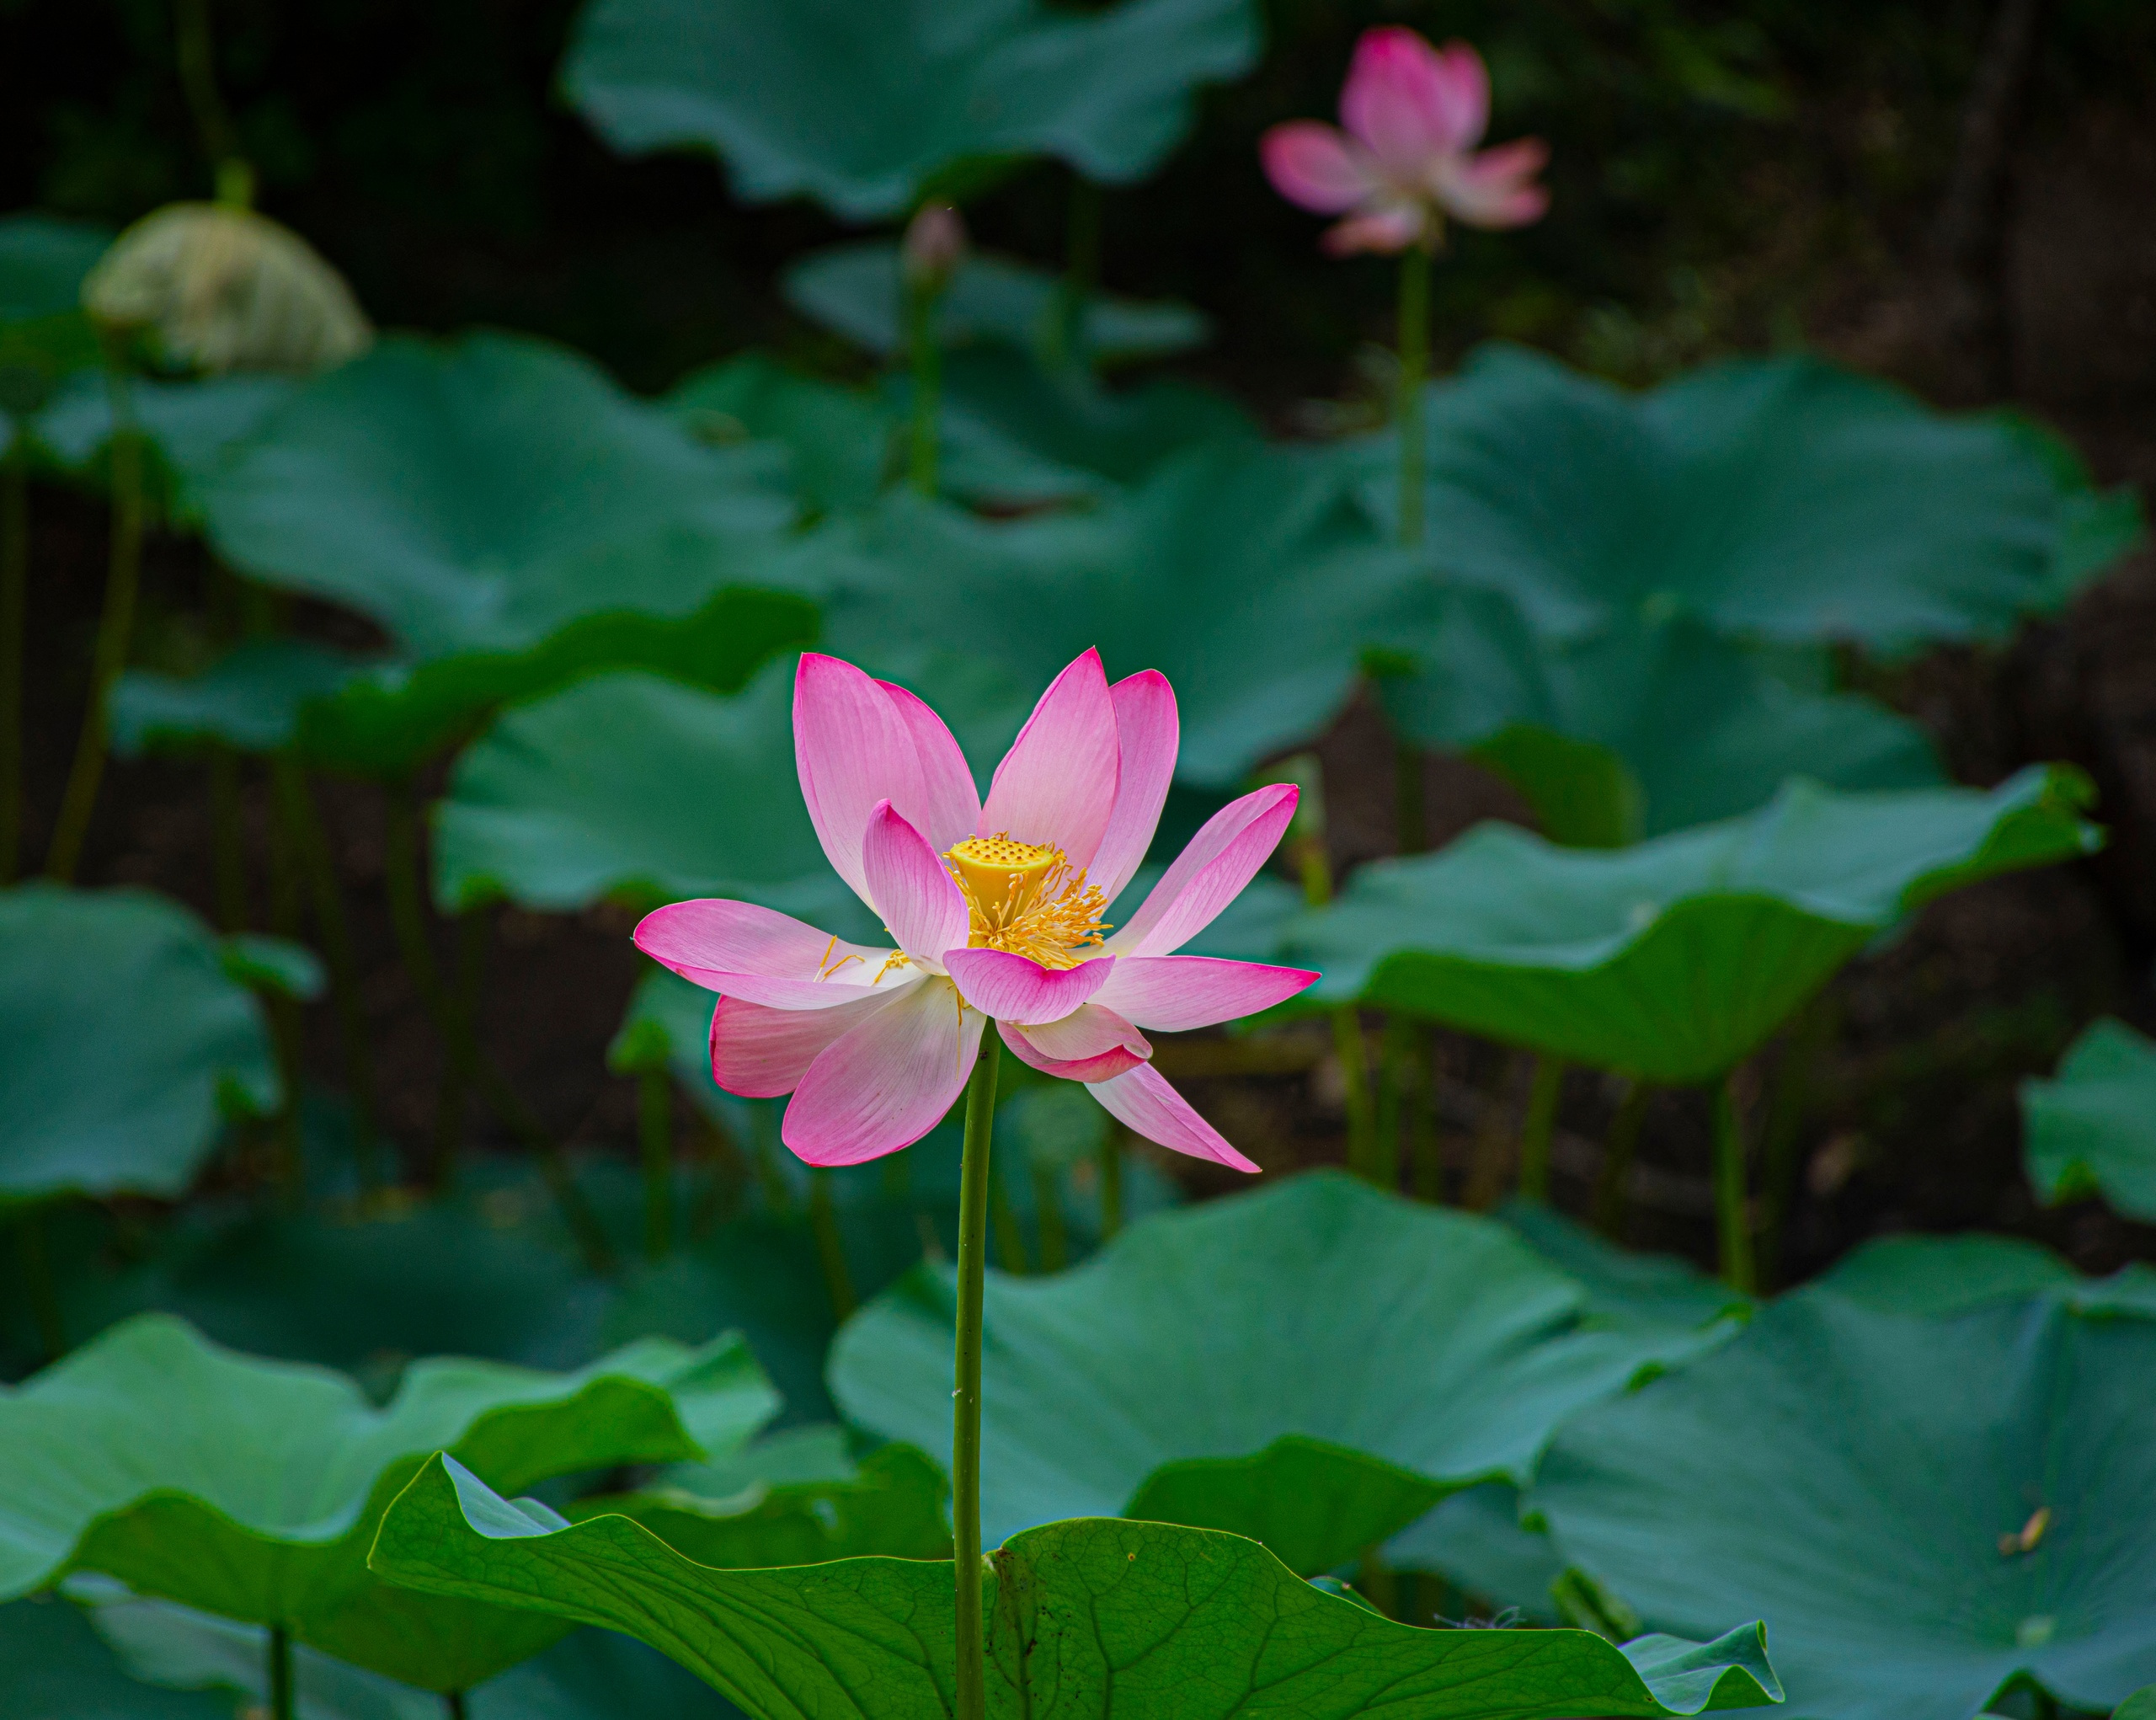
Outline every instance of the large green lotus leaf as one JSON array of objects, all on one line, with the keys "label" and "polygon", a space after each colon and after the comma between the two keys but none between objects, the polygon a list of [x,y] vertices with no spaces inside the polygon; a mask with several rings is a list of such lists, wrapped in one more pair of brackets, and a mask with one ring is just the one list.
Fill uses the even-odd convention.
[{"label": "large green lotus leaf", "polygon": [[181,1321],[150,1314],[119,1326],[0,1400],[0,1443],[12,1456],[0,1483],[0,1594],[24,1594],[72,1568],[107,1573],[139,1591],[253,1623],[284,1623],[296,1639],[392,1678],[435,1689],[467,1689],[552,1640],[530,1620],[480,1609],[432,1607],[369,1576],[364,1561],[380,1514],[429,1452],[447,1448],[513,1489],[568,1472],[629,1462],[686,1459],[743,1440],[777,1408],[767,1381],[739,1338],[722,1338],[696,1351],[658,1338],[627,1347],[576,1373],[552,1375],[492,1363],[440,1359],[414,1365],[389,1404],[377,1410],[352,1381],[317,1369],[247,1359],[205,1342]]},{"label": "large green lotus leaf", "polygon": [[[1262,1712],[1319,1720],[1380,1713],[1402,1720],[1529,1720],[1529,1717],[1655,1715],[1766,1703],[1781,1694],[1755,1624],[1705,1644],[1646,1637],[1621,1649],[1583,1632],[1416,1631],[1300,1580],[1253,1541],[1216,1532],[1158,1524],[1086,1520],[1050,1525],[1011,1538],[995,1556],[988,1605],[988,1712],[1000,1720],[1206,1720]],[[953,1578],[948,1562],[865,1558],[771,1570],[718,1571],[696,1564],[635,1523],[611,1515],[569,1526],[541,1505],[504,1501],[446,1457],[427,1465],[389,1512],[374,1553],[375,1569],[417,1587],[557,1613],[630,1633],[662,1649],[753,1714],[847,1714],[871,1720],[920,1720],[951,1712],[954,1698]]]},{"label": "large green lotus leaf", "polygon": [[297,741],[305,709],[314,702],[332,698],[366,670],[348,654],[309,641],[280,638],[245,643],[195,676],[181,676],[134,669],[125,672],[113,687],[109,717],[114,750],[126,756],[165,749],[184,750],[213,740],[254,754],[280,751]]},{"label": "large green lotus leaf", "polygon": [[1520,1491],[1508,1482],[1487,1482],[1455,1493],[1385,1545],[1382,1557],[1389,1568],[1438,1575],[1497,1611],[1513,1607],[1530,1621],[1546,1623],[1559,1617],[1551,1590],[1564,1572],[1565,1563],[1546,1531],[1523,1525],[1519,1520]]},{"label": "large green lotus leaf", "polygon": [[1258,761],[1320,733],[1351,696],[1368,643],[1383,633],[1413,575],[1401,553],[1378,541],[1342,486],[1337,464],[1307,451],[1234,443],[1177,456],[1113,504],[1088,512],[991,522],[897,493],[867,515],[830,525],[802,544],[790,576],[825,596],[826,647],[912,686],[949,718],[979,772],[993,765],[1045,684],[1075,655],[1097,646],[1113,677],[1156,667],[1173,681],[1181,713],[1180,779],[1198,787],[1235,788]]},{"label": "large green lotus leaf", "polygon": [[[899,355],[905,343],[899,248],[888,239],[851,243],[814,252],[787,266],[779,283],[785,299],[798,313],[883,358]],[[986,342],[1039,353],[1053,346],[1065,312],[1064,280],[1047,270],[992,254],[973,253],[960,263],[934,311],[939,342],[954,349]],[[1203,314],[1179,302],[1141,302],[1098,293],[1088,299],[1081,329],[1086,355],[1101,363],[1164,356],[1201,345],[1209,334]]]},{"label": "large green lotus leaf", "polygon": [[[989,1539],[1059,1517],[1120,1514],[1169,1465],[1265,1454],[1261,1466],[1309,1477],[1326,1455],[1315,1443],[1379,1460],[1446,1490],[1488,1478],[1524,1480],[1558,1419],[1654,1366],[1716,1339],[1688,1326],[1588,1319],[1585,1291],[1493,1221],[1385,1196],[1346,1177],[1327,1172],[1132,1225],[1089,1263],[1052,1279],[991,1277],[985,1323],[982,1512]],[[953,1295],[949,1269],[923,1265],[847,1322],[832,1349],[831,1389],[851,1421],[934,1450],[948,1440]],[[1256,1494],[1246,1464],[1158,1482],[1185,1501],[1205,1491],[1211,1525]],[[1365,1541],[1403,1528],[1433,1502],[1398,1493],[1402,1514],[1364,1529]],[[1266,1519],[1305,1546],[1326,1531],[1324,1522]],[[1373,1493],[1380,1477],[1342,1476],[1338,1491]],[[1276,1440],[1293,1435],[1300,1446],[1268,1453]]]},{"label": "large green lotus leaf", "polygon": [[459,759],[435,817],[434,894],[446,911],[457,911],[503,895],[526,905],[560,911],[613,896],[648,906],[698,895],[743,898],[851,934],[873,930],[854,895],[830,868],[805,809],[794,770],[791,661],[771,664],[749,689],[730,698],[637,671],[601,675],[504,713]]},{"label": "large green lotus leaf", "polygon": [[2113,1720],[2156,1720],[2156,1684],[2143,1689],[2127,1699],[2115,1712]]},{"label": "large green lotus leaf", "polygon": [[45,406],[61,377],[71,370],[99,362],[99,345],[79,304],[82,280],[110,243],[110,232],[93,225],[25,212],[0,218],[0,454],[10,449],[24,421]]},{"label": "large green lotus leaf", "polygon": [[595,0],[579,19],[561,76],[568,97],[613,146],[628,153],[681,147],[708,147],[727,161],[737,193],[753,202],[807,194],[850,221],[903,213],[938,179],[981,158],[1055,155],[1093,179],[1120,184],[1144,177],[1186,134],[1197,86],[1240,76],[1257,58],[1259,25],[1249,0],[1132,0],[1086,13],[1053,10],[1034,0],[974,0],[958,8],[929,0],[809,0],[776,8],[743,0]]},{"label": "large green lotus leaf", "polygon": [[1502,1207],[1498,1215],[1542,1257],[1582,1284],[1595,1313],[1614,1320],[1634,1320],[1680,1327],[1703,1327],[1726,1316],[1748,1314],[1753,1301],[1679,1257],[1620,1247],[1543,1202],[1513,1199]]},{"label": "large green lotus leaf", "polygon": [[1943,778],[1922,728],[1862,696],[1826,689],[1823,653],[1763,651],[1719,635],[1694,618],[1622,617],[1585,640],[1567,641],[1539,634],[1502,594],[1462,589],[1433,606],[1428,628],[1395,641],[1418,661],[1419,673],[1387,676],[1380,683],[1388,713],[1401,734],[1425,745],[1471,750],[1524,792],[1553,838],[1566,836],[1566,798],[1581,793],[1593,767],[1533,738],[1549,734],[1613,754],[1637,800],[1636,815],[1604,815],[1599,825],[1627,841],[1747,812],[1766,802],[1789,777],[1801,775],[1847,790],[1933,787]]},{"label": "large green lotus leaf", "polygon": [[1839,967],[1883,930],[1931,897],[1990,874],[2069,858],[2094,848],[2098,835],[2078,815],[2089,795],[2084,781],[2063,767],[2031,767],[1988,793],[1961,788],[1841,794],[1796,780],[1756,814],[1614,852],[1559,848],[1508,825],[1483,825],[1439,853],[1362,868],[1334,903],[1290,925],[1278,954],[1323,970],[1318,996],[1409,1011],[1539,1051],[1665,1083],[1709,1082],[1751,1054]]},{"label": "large green lotus leaf", "polygon": [[1529,1498],[1565,1551],[1662,1629],[1753,1608],[1769,1621],[1794,1713],[1841,1720],[1966,1720],[2011,1680],[2031,1678],[2070,1708],[2105,1710],[2156,1675],[2156,1544],[2144,1529],[2156,1507],[2156,1322],[2079,1316],[2049,1296],[1935,1319],[1876,1311],[1836,1295],[1804,1292],[1769,1306],[1727,1347],[1625,1399],[1595,1406],[1560,1431]]},{"label": "large green lotus leaf", "polygon": [[2102,1279],[2084,1277],[2067,1261],[2038,1243],[2012,1237],[1971,1232],[1945,1236],[1905,1234],[1874,1238],[1845,1256],[1811,1286],[1816,1292],[1838,1295],[1875,1311],[1926,1316],[1954,1314],[2041,1295],[2089,1314],[2156,1314],[2156,1269],[2134,1262]]},{"label": "large green lotus leaf", "polygon": [[[1577,638],[1639,612],[1687,614],[1716,629],[1799,643],[1845,637],[1892,651],[1935,639],[2000,638],[2025,614],[2059,602],[2054,565],[2071,547],[2067,492],[2026,438],[1993,418],[1940,415],[1895,389],[1804,355],[1720,363],[1635,395],[1515,347],[1481,349],[1458,377],[1428,395],[1429,561],[1447,575],[1509,593],[1542,630]],[[1395,455],[1384,438],[1351,457],[1368,462],[1373,507],[1389,511]]]},{"label": "large green lotus leaf", "polygon": [[202,1691],[161,1689],[138,1681],[77,1605],[55,1594],[0,1605],[0,1696],[12,1720],[234,1720],[234,1706],[229,1696]]},{"label": "large green lotus leaf", "polygon": [[2091,1025],[2070,1048],[2053,1079],[2026,1081],[2021,1089],[2026,1169],[2031,1183],[2048,1205],[2099,1193],[2122,1215],[2156,1222],[2156,1044],[2122,1023],[2107,1018]]},{"label": "large green lotus leaf", "polygon": [[[291,398],[300,385],[289,377],[257,374],[237,374],[188,381],[130,377],[125,385],[127,409],[155,456],[150,477],[152,501],[173,521],[195,530],[202,527],[205,496],[224,470]],[[34,427],[39,442],[66,471],[103,483],[115,425],[112,384],[102,371],[83,370],[67,378]]]},{"label": "large green lotus leaf", "polygon": [[865,506],[881,489],[892,467],[897,426],[883,404],[873,393],[792,371],[766,354],[751,351],[691,373],[665,396],[664,404],[698,441],[719,446],[751,438],[777,442],[789,452],[792,485],[812,511]]},{"label": "large green lotus leaf", "polygon": [[274,1109],[281,1088],[257,999],[227,971],[220,941],[183,906],[148,892],[131,889],[88,892],[33,884],[0,893],[0,1201],[62,1193],[179,1194],[216,1145],[227,1113]]}]

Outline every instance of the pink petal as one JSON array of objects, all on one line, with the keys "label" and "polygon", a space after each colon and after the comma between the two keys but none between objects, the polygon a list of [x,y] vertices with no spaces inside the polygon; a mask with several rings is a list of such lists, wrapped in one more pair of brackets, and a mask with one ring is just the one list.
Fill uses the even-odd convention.
[{"label": "pink petal", "polygon": [[879,681],[913,736],[926,794],[921,810],[926,824],[919,826],[934,849],[942,852],[976,831],[981,805],[974,780],[957,740],[933,709],[910,691],[892,682]]},{"label": "pink petal", "polygon": [[1444,206],[1465,224],[1490,229],[1510,228],[1532,223],[1547,211],[1549,191],[1532,179],[1548,160],[1548,147],[1539,139],[1527,138],[1448,161],[1433,178],[1433,190]]},{"label": "pink petal", "polygon": [[1118,750],[1115,711],[1097,652],[1090,649],[1066,667],[1043,696],[995,772],[978,827],[981,835],[1006,834],[1015,841],[1061,848],[1074,869],[1090,867],[1108,822],[1118,789]]},{"label": "pink petal", "polygon": [[914,729],[900,708],[882,685],[851,664],[820,654],[803,653],[797,672],[793,714],[797,765],[804,800],[825,851],[835,869],[865,901],[870,899],[860,854],[863,833],[877,803],[888,799],[910,821],[926,822],[927,799]]},{"label": "pink petal", "polygon": [[[752,904],[722,899],[699,899],[664,906],[643,917],[633,932],[636,946],[661,964],[698,986],[785,1010],[825,1009],[858,999],[863,988],[877,985],[891,951],[851,944],[782,914]],[[906,972],[894,970],[901,982]]]},{"label": "pink petal", "polygon": [[915,829],[886,801],[878,803],[868,820],[863,840],[862,859],[870,900],[903,950],[920,960],[940,966],[944,952],[965,943],[970,921],[964,896],[947,867]]},{"label": "pink petal", "polygon": [[1490,84],[1486,68],[1480,54],[1469,44],[1454,39],[1437,50],[1435,56],[1435,110],[1440,147],[1449,152],[1465,151],[1480,140],[1487,126],[1490,104]]},{"label": "pink petal", "polygon": [[1299,791],[1290,784],[1272,784],[1239,799],[1211,818],[1176,859],[1133,917],[1107,939],[1104,950],[1117,956],[1166,955],[1203,930],[1237,895],[1276,847],[1293,816]]},{"label": "pink petal", "polygon": [[931,978],[900,993],[890,1006],[870,1014],[816,1055],[802,1077],[782,1121],[782,1139],[803,1162],[819,1166],[847,1166],[896,1151],[918,1140],[941,1120],[964,1087],[978,1052],[984,1018],[962,1008],[948,981]]},{"label": "pink petal", "polygon": [[1143,1137],[1186,1155],[1211,1160],[1246,1172],[1257,1172],[1260,1167],[1238,1151],[1190,1106],[1148,1062],[1102,1082],[1089,1084],[1088,1090],[1109,1113]]},{"label": "pink petal", "polygon": [[1095,958],[1066,970],[1049,970],[1026,957],[1001,949],[953,948],[942,959],[970,1006],[995,1019],[1032,1023],[1054,1021],[1070,1012],[1102,988],[1115,966],[1113,957]]},{"label": "pink petal", "polygon": [[1130,1023],[1113,1012],[1088,1002],[1056,1023],[1030,1028],[1007,1022],[997,1023],[1000,1034],[1016,1055],[1035,1069],[1059,1078],[1089,1082],[1113,1078],[1151,1057],[1151,1046]]},{"label": "pink petal", "polygon": [[1257,1013],[1300,992],[1321,976],[1315,971],[1201,956],[1120,957],[1106,985],[1096,994],[1096,1007],[1112,1009],[1148,1029],[1167,1032],[1187,1031]]},{"label": "pink petal", "polygon": [[1142,863],[1154,836],[1173,776],[1179,741],[1178,716],[1172,689],[1164,675],[1148,670],[1117,683],[1109,689],[1117,724],[1118,750],[1118,786],[1108,824],[1088,872],[1088,882],[1100,888],[1111,904]]},{"label": "pink petal", "polygon": [[1262,163],[1274,188],[1288,200],[1317,213],[1335,214],[1353,208],[1380,189],[1374,170],[1359,145],[1332,127],[1315,120],[1294,120],[1272,126],[1262,136],[1259,146]]},{"label": "pink petal", "polygon": [[887,1007],[905,992],[903,986],[862,996],[832,1008],[813,1010],[776,1009],[730,996],[721,996],[714,1011],[708,1039],[713,1078],[722,1089],[745,1098],[773,1098],[792,1092],[817,1055],[872,1012]]},{"label": "pink petal", "polygon": [[1452,141],[1465,115],[1453,111],[1455,92],[1453,75],[1432,45],[1417,32],[1404,26],[1368,29],[1359,40],[1341,96],[1340,115],[1348,133],[1367,147],[1388,178],[1409,183],[1417,181],[1433,157],[1458,146]]},{"label": "pink petal", "polygon": [[1400,203],[1348,218],[1328,229],[1321,241],[1326,254],[1337,256],[1364,252],[1393,255],[1421,241],[1429,228],[1429,212],[1420,204]]}]

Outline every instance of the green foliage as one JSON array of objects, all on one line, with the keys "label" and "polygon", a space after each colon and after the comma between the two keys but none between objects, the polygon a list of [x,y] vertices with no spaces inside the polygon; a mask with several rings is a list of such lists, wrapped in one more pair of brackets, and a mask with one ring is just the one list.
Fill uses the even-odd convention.
[{"label": "green foliage", "polygon": [[1771,1620],[1776,1661],[1798,1711],[1833,1720],[1959,1720],[2025,1678],[2072,1708],[2108,1709],[2156,1673],[2156,1624],[2143,1600],[2156,1575],[2156,1550],[2136,1527],[2156,1505],[2156,1453],[2141,1433],[2156,1408],[2156,1325],[2143,1318],[2084,1317],[2049,1296],[1933,1319],[1873,1311],[1835,1295],[1804,1292],[1764,1309],[1736,1341],[1630,1397],[1592,1407],[1559,1432],[1529,1498],[1562,1548],[1662,1629],[1750,1609]]},{"label": "green foliage", "polygon": [[1120,183],[1144,177],[1187,132],[1194,86],[1240,75],[1256,57],[1258,24],[1247,0],[1133,0],[1081,17],[1058,13],[1031,0],[988,0],[955,13],[925,0],[878,5],[846,0],[774,9],[738,0],[694,6],[680,0],[595,0],[583,15],[561,77],[568,96],[614,147],[629,152],[699,145],[723,157],[741,197],[763,202],[806,193],[851,221],[902,213],[934,186],[961,186],[1000,158],[1057,155],[1093,179]]},{"label": "green foliage", "polygon": [[0,893],[0,1203],[65,1193],[180,1194],[218,1143],[227,1114],[270,1111],[280,1102],[280,1087],[259,1006],[229,970],[221,943],[184,907],[144,891],[86,892],[36,884]]},{"label": "green foliage", "polygon": [[420,1602],[369,1577],[364,1562],[382,1512],[428,1453],[447,1449],[513,1490],[575,1470],[694,1457],[744,1440],[777,1408],[766,1381],[739,1339],[721,1339],[694,1352],[660,1339],[644,1340],[572,1375],[548,1375],[483,1362],[437,1360],[414,1365],[387,1407],[376,1410],[351,1382],[315,1369],[250,1360],[208,1344],[182,1322],[147,1315],[117,1327],[21,1387],[0,1395],[0,1440],[12,1458],[0,1484],[0,1594],[20,1595],[74,1568],[103,1572],[147,1593],[248,1622],[285,1625],[296,1640],[409,1684],[462,1691],[543,1647],[561,1632],[489,1608]]},{"label": "green foliage", "polygon": [[128,670],[115,684],[109,707],[114,750],[125,756],[151,750],[189,750],[205,742],[221,742],[251,754],[280,751],[297,743],[309,705],[334,697],[366,671],[348,654],[304,639],[275,638],[243,644],[200,674],[185,677],[141,670]]},{"label": "green foliage", "polygon": [[1484,825],[1437,855],[1372,865],[1358,871],[1336,903],[1288,926],[1280,953],[1325,971],[1311,996],[1404,1010],[1550,1055],[1668,1083],[1713,1080],[1751,1053],[1866,943],[1927,900],[1987,875],[2072,857],[2095,847],[2098,834],[2079,816],[2089,789],[2073,772],[2030,768],[1989,793],[1956,788],[1844,795],[1795,781],[1758,814],[1610,852],[1561,849],[1504,825]]},{"label": "green foliage", "polygon": [[61,378],[71,370],[98,361],[97,340],[78,305],[82,280],[112,238],[107,229],[29,213],[0,217],[0,455],[10,452],[24,421],[45,404]]},{"label": "green foliage", "polygon": [[5,1691],[12,1712],[30,1720],[233,1720],[230,1701],[200,1690],[159,1690],[137,1683],[77,1606],[55,1594],[0,1605],[0,1668],[4,1668]]},{"label": "green foliage", "polygon": [[[227,462],[268,424],[297,387],[290,378],[270,375],[235,374],[189,382],[129,377],[120,387],[127,418],[146,440],[153,457],[150,494],[168,522],[195,530],[201,527],[206,495]],[[115,383],[106,374],[83,369],[68,378],[31,427],[40,444],[70,473],[103,483],[115,426]]]},{"label": "green foliage", "polygon": [[698,441],[718,447],[753,438],[784,446],[791,458],[791,481],[807,507],[816,512],[865,505],[880,491],[891,467],[896,425],[873,395],[787,369],[764,354],[750,351],[691,373],[665,396],[665,405]]},{"label": "green foliage", "polygon": [[2156,1044],[2117,1020],[2105,1019],[2092,1024],[2069,1049],[2054,1079],[2025,1081],[2021,1088],[2028,1178],[2047,1205],[2099,1194],[2122,1215],[2146,1221],[2156,1221]]},{"label": "green foliage", "polygon": [[[1781,1695],[1756,1625],[1703,1644],[1647,1637],[1620,1650],[1588,1633],[1413,1631],[1300,1581],[1256,1544],[1219,1533],[1152,1524],[1081,1520],[1015,1536],[995,1554],[988,1647],[990,1714],[1043,1720],[1173,1716],[1187,1720],[1238,1713],[1258,1691],[1282,1712],[1328,1719],[1382,1712],[1411,1720],[1518,1720],[1556,1712],[1657,1716],[1774,1701]],[[751,1712],[835,1711],[894,1720],[949,1712],[953,1688],[951,1569],[947,1562],[870,1558],[771,1570],[720,1571],[697,1565],[632,1521],[606,1515],[571,1526],[536,1503],[505,1501],[446,1457],[425,1466],[387,1516],[372,1560],[379,1573],[430,1591],[538,1609],[623,1631],[659,1647]]]}]

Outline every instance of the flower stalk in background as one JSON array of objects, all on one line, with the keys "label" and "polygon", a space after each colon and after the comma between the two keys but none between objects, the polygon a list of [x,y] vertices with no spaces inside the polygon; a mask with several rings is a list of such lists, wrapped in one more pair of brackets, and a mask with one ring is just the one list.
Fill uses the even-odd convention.
[{"label": "flower stalk in background", "polygon": [[1344,216],[1324,237],[1325,248],[1339,256],[1364,251],[1400,255],[1398,425],[1401,446],[1400,536],[1406,543],[1421,541],[1422,446],[1420,391],[1428,372],[1430,270],[1449,217],[1470,227],[1498,230],[1533,223],[1545,211],[1549,194],[1534,179],[1547,159],[1547,147],[1533,137],[1478,150],[1489,119],[1490,88],[1486,68],[1474,48],[1458,40],[1437,49],[1412,29],[1390,25],[1367,30],[1359,39],[1339,103],[1342,130],[1309,120],[1272,126],[1261,141],[1262,163],[1276,189],[1290,200],[1314,211]]},{"label": "flower stalk in background", "polygon": [[940,351],[936,337],[936,310],[969,248],[968,234],[960,212],[948,203],[931,203],[920,207],[908,225],[899,251],[911,401],[909,455],[909,480],[922,494],[934,494],[937,480],[937,414],[940,396]]},{"label": "flower stalk in background", "polygon": [[937,1124],[969,1082],[961,1183],[953,1479],[960,1717],[984,1712],[979,1501],[979,1362],[991,1122],[1001,1046],[1043,1073],[1081,1083],[1118,1121],[1161,1146],[1247,1172],[1257,1170],[1155,1071],[1145,1032],[1193,1029],[1256,1012],[1296,994],[1318,977],[1307,970],[1174,953],[1231,903],[1275,847],[1295,812],[1299,791],[1287,783],[1261,788],[1215,814],[1121,925],[1107,918],[1147,852],[1173,775],[1180,732],[1172,689],[1156,670],[1109,685],[1097,652],[1087,651],[1056,677],[996,770],[985,803],[956,739],[925,702],[838,659],[804,653],[797,674],[793,725],[802,793],[826,856],[890,932],[891,947],[855,945],[773,911],[734,900],[691,900],[655,911],[636,928],[638,947],[672,971],[718,993],[709,1038],[718,1085],[747,1098],[792,1094],[781,1138],[812,1166],[852,1165],[904,1149]]}]

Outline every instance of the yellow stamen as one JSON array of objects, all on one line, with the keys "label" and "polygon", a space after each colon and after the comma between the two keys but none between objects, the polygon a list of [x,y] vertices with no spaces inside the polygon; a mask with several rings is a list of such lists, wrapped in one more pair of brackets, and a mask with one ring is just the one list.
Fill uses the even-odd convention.
[{"label": "yellow stamen", "polygon": [[969,912],[969,947],[1000,948],[1025,956],[1048,968],[1069,969],[1088,959],[1107,931],[1101,916],[1107,905],[1102,891],[1087,884],[1083,870],[1073,873],[1062,850],[1013,841],[1007,834],[965,839],[947,852],[953,872],[967,900]]}]

